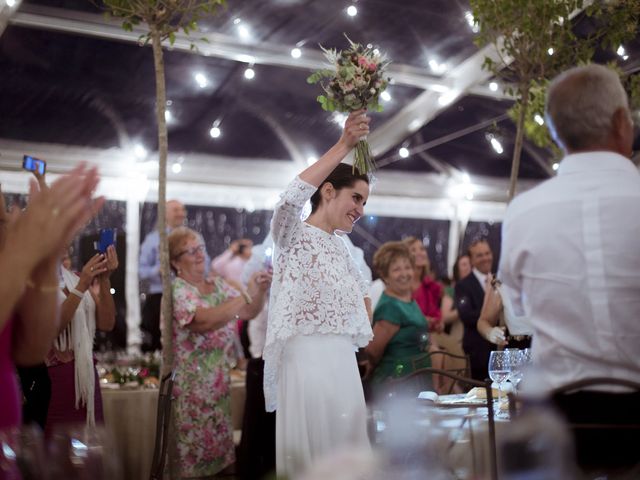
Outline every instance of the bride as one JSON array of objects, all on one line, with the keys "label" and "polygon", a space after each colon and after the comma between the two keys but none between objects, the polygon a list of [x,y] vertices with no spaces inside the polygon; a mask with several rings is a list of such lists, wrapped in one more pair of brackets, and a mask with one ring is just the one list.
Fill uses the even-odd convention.
[{"label": "bride", "polygon": [[[271,226],[275,245],[274,268],[266,344],[263,355],[265,361],[264,384],[267,411],[276,411],[276,466],[278,475],[295,476],[320,457],[347,446],[370,448],[366,430],[366,408],[355,356],[356,347],[367,345],[372,336],[367,282],[362,277],[338,232],[351,232],[353,225],[362,215],[369,193],[369,177],[340,162],[352,149],[360,138],[368,133],[370,120],[363,110],[350,113],[339,141],[315,163],[302,172],[288,186],[275,208]],[[312,212],[304,222],[300,219],[307,199],[311,202]]]}]

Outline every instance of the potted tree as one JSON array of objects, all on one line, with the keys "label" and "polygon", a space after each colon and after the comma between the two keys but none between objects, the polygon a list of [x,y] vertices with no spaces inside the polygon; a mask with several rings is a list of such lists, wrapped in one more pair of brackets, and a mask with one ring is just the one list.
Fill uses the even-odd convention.
[{"label": "potted tree", "polygon": [[481,45],[490,43],[495,44],[500,60],[495,61],[487,57],[484,66],[498,77],[507,80],[507,92],[514,97],[515,103],[510,112],[517,128],[512,160],[509,193],[509,201],[515,194],[523,141],[525,132],[537,140],[538,145],[549,146],[553,143],[536,115],[542,113],[547,84],[550,78],[570,66],[591,61],[597,48],[617,48],[625,41],[635,37],[640,16],[640,1],[634,0],[615,2],[572,0],[469,0],[479,32],[476,41]]},{"label": "potted tree", "polygon": [[159,170],[158,209],[158,227],[160,238],[161,273],[163,286],[162,305],[162,334],[163,350],[162,375],[167,374],[173,365],[171,325],[172,320],[171,291],[165,212],[166,196],[166,167],[168,151],[168,135],[165,115],[166,105],[166,91],[163,52],[163,42],[174,43],[177,33],[181,31],[187,35],[198,30],[197,22],[206,16],[214,14],[220,6],[225,4],[225,0],[103,0],[107,14],[122,19],[122,28],[131,32],[136,25],[146,26],[146,32],[140,37],[144,45],[151,44],[154,59],[156,91],[156,115],[158,138]]}]

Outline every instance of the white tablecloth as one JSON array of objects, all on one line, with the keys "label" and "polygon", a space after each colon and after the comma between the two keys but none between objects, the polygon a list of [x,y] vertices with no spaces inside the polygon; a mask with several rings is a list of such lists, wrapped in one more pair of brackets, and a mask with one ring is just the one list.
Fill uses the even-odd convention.
[{"label": "white tablecloth", "polygon": [[[116,449],[123,466],[124,480],[148,480],[154,449],[157,409],[158,389],[114,389],[102,388],[105,425],[115,440]],[[234,430],[241,430],[245,399],[245,385],[243,379],[238,378],[231,381],[231,399],[232,419]]]}]

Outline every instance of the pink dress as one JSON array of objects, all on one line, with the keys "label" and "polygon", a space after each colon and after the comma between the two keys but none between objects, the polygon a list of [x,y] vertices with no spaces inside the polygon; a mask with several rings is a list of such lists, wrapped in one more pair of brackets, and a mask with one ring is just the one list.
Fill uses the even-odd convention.
[{"label": "pink dress", "polygon": [[442,316],[440,306],[443,290],[441,285],[427,276],[425,276],[420,285],[413,293],[413,297],[418,304],[422,312],[425,316],[435,320],[435,322],[430,322],[430,331],[432,331],[437,323],[441,320]]},{"label": "pink dress", "polygon": [[12,316],[7,322],[0,334],[0,388],[2,392],[0,395],[0,431],[14,427],[18,427],[21,423],[21,414],[19,393],[16,375],[12,357],[12,329],[13,323],[16,317]]}]

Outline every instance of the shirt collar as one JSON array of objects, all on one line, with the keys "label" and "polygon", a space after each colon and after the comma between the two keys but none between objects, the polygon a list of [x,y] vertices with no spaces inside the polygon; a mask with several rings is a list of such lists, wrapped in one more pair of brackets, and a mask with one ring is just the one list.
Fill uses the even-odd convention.
[{"label": "shirt collar", "polygon": [[593,171],[614,170],[620,170],[638,175],[638,170],[629,159],[617,153],[609,151],[593,151],[591,152],[585,152],[570,154],[563,158],[558,169],[558,176],[563,175]]},{"label": "shirt collar", "polygon": [[472,271],[475,276],[480,283],[484,291],[487,275],[480,272],[477,268],[473,268]]}]

